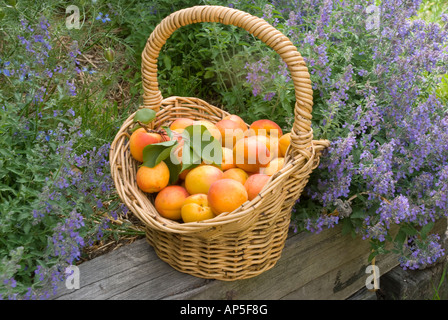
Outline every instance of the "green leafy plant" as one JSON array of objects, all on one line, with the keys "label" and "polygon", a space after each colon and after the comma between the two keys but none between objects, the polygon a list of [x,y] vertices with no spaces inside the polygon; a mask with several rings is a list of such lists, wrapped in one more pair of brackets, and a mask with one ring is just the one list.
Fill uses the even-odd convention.
[{"label": "green leafy plant", "polygon": [[[124,234],[142,234],[131,227],[129,222],[115,223],[129,212],[115,192],[108,164],[109,144],[118,124],[122,123],[130,106],[125,106],[109,97],[122,75],[116,63],[121,59],[116,55],[111,63],[104,58],[102,45],[115,47],[121,41],[115,41],[109,34],[113,28],[111,19],[97,20],[98,12],[94,6],[86,6],[86,13],[91,16],[89,29],[85,25],[82,32],[70,31],[65,26],[65,21],[57,13],[62,4],[50,1],[44,4],[25,0],[17,2],[15,7],[2,7],[5,13],[4,19],[0,21],[1,48],[0,55],[0,264],[0,299],[39,299],[51,297],[65,278],[65,268],[86,258],[90,249],[105,239],[118,240]],[[84,59],[84,54],[94,48],[95,62]],[[102,81],[112,74],[109,85]]]},{"label": "green leafy plant", "polygon": [[[202,163],[211,164],[220,166],[222,162],[222,149],[220,141],[216,140],[207,129],[205,125],[190,125],[184,129],[180,136],[176,135],[167,127],[161,128],[166,131],[171,140],[146,146],[143,150],[143,165],[152,168],[162,161],[166,163],[170,171],[170,183],[174,183],[178,180],[179,174],[186,170],[196,167]],[[181,156],[178,155],[181,150]]]},{"label": "green leafy plant", "polygon": [[433,300],[441,300],[443,297],[440,293],[443,286],[446,280],[446,275],[448,267],[445,267],[442,274],[438,284],[437,283],[437,287],[436,287],[433,282],[432,284],[434,292],[432,299]]}]

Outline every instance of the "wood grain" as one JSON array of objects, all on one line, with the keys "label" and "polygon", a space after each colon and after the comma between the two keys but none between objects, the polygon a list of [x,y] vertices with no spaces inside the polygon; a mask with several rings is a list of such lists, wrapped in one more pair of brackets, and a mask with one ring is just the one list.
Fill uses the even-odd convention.
[{"label": "wood grain", "polygon": [[[340,225],[319,234],[302,233],[289,235],[281,257],[275,267],[254,278],[234,281],[223,281],[198,278],[175,270],[168,264],[160,260],[144,238],[143,239],[80,265],[80,289],[74,290],[62,289],[53,299],[68,300],[98,299],[103,300],[113,299],[128,300],[190,299],[215,300],[227,299],[242,300],[269,300],[292,299],[296,300],[317,299],[331,299],[338,300],[347,299],[365,286],[365,282],[369,274],[365,273],[370,252],[370,243],[359,238],[354,239],[349,235],[342,235]],[[382,275],[398,265],[397,257],[391,254],[376,256],[376,263]],[[433,231],[444,235],[447,227],[446,219],[442,219],[436,225]]]}]

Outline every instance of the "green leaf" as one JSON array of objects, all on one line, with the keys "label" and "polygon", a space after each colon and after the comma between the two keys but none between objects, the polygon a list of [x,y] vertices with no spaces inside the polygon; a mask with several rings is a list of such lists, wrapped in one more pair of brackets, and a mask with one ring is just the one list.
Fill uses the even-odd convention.
[{"label": "green leaf", "polygon": [[351,219],[343,219],[342,222],[343,223],[342,230],[342,235],[346,235],[346,234],[350,233],[353,228],[353,226],[350,220]]},{"label": "green leaf", "polygon": [[358,208],[353,208],[353,212],[350,214],[350,218],[353,219],[363,219],[365,216],[365,212],[362,208],[356,207]]},{"label": "green leaf", "polygon": [[189,143],[185,142],[183,147],[182,154],[182,171],[183,171],[192,167],[192,166],[201,164],[202,161],[200,156],[190,147]]},{"label": "green leaf", "polygon": [[170,156],[171,152],[175,146],[165,148],[163,151],[161,151],[155,161],[155,165],[156,165],[162,161],[166,160],[166,159]]},{"label": "green leaf", "polygon": [[364,197],[365,196],[360,193],[359,194],[358,192],[357,197],[364,203],[368,200]]},{"label": "green leaf", "polygon": [[377,135],[373,137],[375,138],[374,139],[380,143],[382,145],[386,143],[386,140],[381,137]]},{"label": "green leaf", "polygon": [[130,130],[131,132],[132,133],[137,130],[143,127],[139,126],[141,125],[137,125]]},{"label": "green leaf", "polygon": [[30,232],[32,225],[32,224],[28,222],[27,224],[26,222],[23,229],[26,235],[27,234]]},{"label": "green leaf", "polygon": [[434,223],[433,222],[429,222],[429,223],[422,227],[421,232],[420,230],[420,234],[423,240],[426,239],[427,235],[432,229],[434,225]]},{"label": "green leaf", "polygon": [[204,125],[192,125],[185,128],[182,134],[186,146],[188,144],[199,157],[204,160],[208,163],[212,164],[212,163],[220,165],[222,162],[222,146],[220,142],[214,138]]},{"label": "green leaf", "polygon": [[[193,150],[197,151],[200,156],[202,148],[203,147],[201,147],[203,139],[204,132],[208,132],[207,128],[203,125],[191,125],[186,127],[182,133],[182,139],[191,146],[192,146]],[[210,132],[208,135],[211,136]]]},{"label": "green leaf", "polygon": [[172,146],[178,143],[178,141],[176,140],[169,140],[167,141],[161,142],[156,144],[152,144],[152,145],[156,145],[168,147]]},{"label": "green leaf", "polygon": [[16,196],[17,196],[17,194],[16,190],[15,190],[8,186],[4,184],[0,184],[0,191],[8,191],[12,193]]},{"label": "green leaf", "polygon": [[374,251],[369,255],[368,260],[370,263],[373,259],[373,258],[379,254],[379,251],[375,251],[377,250]]},{"label": "green leaf", "polygon": [[165,146],[155,145],[147,145],[143,150],[143,164],[141,165],[151,168],[155,167],[157,164],[156,162],[159,156],[166,148]]},{"label": "green leaf", "polygon": [[203,147],[201,154],[202,159],[208,164],[214,164],[221,165],[222,161],[223,154],[222,153],[222,146],[220,142],[212,137],[212,141],[211,141]]},{"label": "green leaf", "polygon": [[139,121],[145,124],[148,124],[156,118],[156,113],[154,110],[146,108],[145,108],[138,110],[135,115],[133,121],[135,122]]},{"label": "green leaf", "polygon": [[406,232],[404,232],[400,227],[400,229],[395,238],[394,241],[395,242],[400,246],[405,242],[406,238]]},{"label": "green leaf", "polygon": [[164,55],[163,58],[164,63],[167,70],[171,70],[172,65],[171,63],[171,59],[169,55]]},{"label": "green leaf", "polygon": [[212,78],[215,74],[215,72],[210,70],[209,70],[207,71],[206,71],[204,75],[204,79],[208,79]]},{"label": "green leaf", "polygon": [[165,130],[167,134],[171,141],[172,138],[173,140],[173,136],[174,136],[172,131],[169,127],[163,126],[162,125],[162,129],[164,129]]},{"label": "green leaf", "polygon": [[406,233],[406,235],[408,235],[413,236],[417,234],[417,230],[411,227],[405,226],[403,226],[399,229]]},{"label": "green leaf", "polygon": [[168,157],[165,161],[166,164],[169,169],[170,173],[170,176],[169,183],[173,184],[176,182],[177,182],[179,175],[182,170],[182,165],[180,164],[172,164],[174,163],[170,160],[172,159]]},{"label": "green leaf", "polygon": [[167,141],[155,144],[147,145],[143,150],[143,166],[145,166],[151,168],[155,167],[161,160],[160,154],[165,151],[167,149],[171,149],[173,146],[179,142],[176,140],[169,140],[171,141]]},{"label": "green leaf", "polygon": [[17,220],[19,221],[24,220],[29,218],[29,213],[27,212],[21,212],[18,216]]}]

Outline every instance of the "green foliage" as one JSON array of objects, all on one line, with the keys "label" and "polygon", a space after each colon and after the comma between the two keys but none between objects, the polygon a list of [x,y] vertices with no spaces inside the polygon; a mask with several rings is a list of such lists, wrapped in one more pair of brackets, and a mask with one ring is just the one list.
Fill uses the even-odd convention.
[{"label": "green foliage", "polygon": [[[185,26],[174,32],[160,52],[158,62],[158,75],[159,87],[164,97],[175,96],[192,96],[199,97],[231,113],[238,114],[248,123],[261,118],[270,118],[289,130],[292,124],[294,103],[295,103],[293,87],[285,77],[279,76],[272,79],[271,75],[275,75],[282,64],[275,52],[243,29],[234,26],[215,23],[203,23]],[[161,20],[176,10],[201,4],[211,4],[227,6],[227,2],[221,1],[200,1],[156,2],[148,6],[148,2],[132,1],[129,10],[123,11],[120,22],[123,30],[121,35],[129,46],[134,48],[136,64],[141,64],[140,55],[150,34]],[[250,86],[247,82],[248,69],[245,68],[247,64],[253,63],[265,56],[269,52],[269,62],[273,71],[267,78],[264,88],[264,94],[255,97]],[[259,12],[260,6],[240,4],[242,10],[246,10],[250,12]],[[272,101],[265,101],[264,96],[269,93],[276,95]]]},{"label": "green foliage", "polygon": [[419,17],[424,20],[430,22],[434,22],[441,23],[441,15],[445,13],[445,14],[448,13],[448,5],[446,1],[442,0],[424,0],[419,10]]},{"label": "green foliage", "polygon": [[[130,74],[119,65],[123,58],[115,56],[111,62],[104,59],[104,47],[124,50],[125,46],[112,34],[113,24],[104,24],[96,19],[99,7],[86,4],[84,13],[92,17],[83,26],[82,32],[65,28],[65,8],[72,3],[54,1],[42,3],[20,0],[15,8],[1,6],[5,16],[0,23],[1,50],[0,57],[0,297],[4,299],[43,298],[50,296],[49,290],[56,289],[64,278],[65,267],[78,262],[84,255],[83,250],[106,238],[117,240],[121,232],[132,232],[126,222],[120,226],[110,222],[128,211],[121,203],[114,189],[108,162],[109,144],[130,109],[137,107],[110,99],[110,95]],[[96,53],[95,63],[84,57]]]},{"label": "green foliage", "polygon": [[[54,285],[63,278],[63,268],[81,257],[82,249],[107,235],[115,239],[126,229],[109,224],[109,219],[127,213],[114,191],[107,160],[109,144],[125,119],[140,106],[142,93],[141,53],[149,36],[159,22],[172,12],[195,5],[210,4],[229,6],[228,2],[220,0],[91,1],[87,0],[63,1],[51,0],[43,2],[20,0],[12,6],[7,6],[11,1],[0,3],[0,285],[0,293],[4,298],[43,297],[39,287],[49,283]],[[158,61],[158,82],[163,96],[196,96],[241,117],[249,123],[259,118],[270,118],[288,132],[294,120],[295,93],[285,65],[275,52],[243,29],[214,23],[203,23],[186,26],[174,32],[162,49]],[[373,101],[379,106],[396,106],[404,89],[398,88],[396,100],[389,99],[384,93],[394,83],[377,76],[374,47],[378,46],[386,58],[397,46],[379,45],[375,32],[364,32],[365,16],[336,10],[324,30],[331,43],[316,35],[316,22],[325,15],[324,7],[319,13],[308,6],[300,13],[307,21],[290,25],[292,1],[276,1],[256,0],[251,2],[233,1],[234,7],[265,19],[290,38],[306,60],[314,87],[313,128],[315,137],[332,139],[336,156],[328,156],[337,166],[341,164],[337,152],[344,154],[348,119],[354,128],[360,128],[362,119],[377,119],[380,113],[368,113],[373,109],[370,98],[373,87],[377,91]],[[148,166],[165,160],[174,179],[181,171],[194,166],[199,159],[217,163],[218,155],[202,156],[216,142],[212,139],[206,143],[202,139],[185,141],[182,167],[170,160],[178,141],[147,148],[160,148],[155,157],[144,159]],[[371,195],[363,195],[364,178],[359,175],[350,177],[351,188],[349,196],[357,195],[351,203],[352,213],[349,219],[343,219],[343,233],[355,236],[380,207],[380,201],[371,201]],[[381,121],[386,130],[378,131],[379,122],[359,134],[346,139],[356,139],[346,163],[355,163],[355,170],[371,166],[362,150],[368,144],[388,145],[393,127]],[[431,222],[420,229],[412,224],[402,224],[394,240],[400,253],[410,238],[419,235],[424,240],[431,240]],[[437,112],[445,113],[448,100],[448,76],[427,72],[414,75],[425,79],[426,88],[432,88],[440,75],[444,80],[437,84],[436,96],[445,103]],[[447,13],[445,1],[425,0],[418,16],[446,27],[439,15]],[[322,205],[308,196],[301,199],[296,215],[306,219],[321,215]],[[70,4],[81,8],[81,30],[67,29],[65,25],[66,9]],[[372,241],[372,258],[385,250],[382,242],[376,239]],[[317,186],[326,178],[318,175],[327,171],[323,168],[311,177],[310,184]],[[135,116],[142,123],[151,121],[154,113]],[[348,98],[337,97],[339,83],[348,87],[344,91]],[[336,17],[344,20],[344,27],[339,30],[330,30],[331,26],[340,26]],[[335,183],[347,178],[347,170],[343,169]],[[395,73],[395,79],[407,83],[399,76],[411,67]],[[345,72],[351,72],[350,83],[344,83]],[[410,180],[418,178],[417,170],[407,176]],[[360,109],[355,120],[354,115],[358,106],[370,106]],[[338,104],[330,102],[335,97],[344,103]],[[407,184],[396,184],[399,188],[406,189]],[[430,94],[423,92],[420,98],[425,98]],[[332,77],[326,78],[329,69]],[[49,19],[49,29],[44,22]]]},{"label": "green foliage", "polygon": [[144,124],[148,124],[153,121],[156,117],[156,112],[153,110],[145,108],[144,108],[137,111],[133,119],[134,122],[140,122]]},{"label": "green foliage", "polygon": [[[199,165],[203,162],[220,166],[222,162],[222,150],[221,143],[213,137],[204,125],[190,125],[184,129],[181,136],[183,143],[181,148],[178,140],[168,128],[164,128],[166,129],[171,140],[154,144],[148,145],[143,149],[143,165],[152,168],[162,161],[165,162],[170,170],[170,183],[175,183],[178,179],[179,174],[185,170],[191,169]],[[183,156],[179,157],[180,149]]]}]

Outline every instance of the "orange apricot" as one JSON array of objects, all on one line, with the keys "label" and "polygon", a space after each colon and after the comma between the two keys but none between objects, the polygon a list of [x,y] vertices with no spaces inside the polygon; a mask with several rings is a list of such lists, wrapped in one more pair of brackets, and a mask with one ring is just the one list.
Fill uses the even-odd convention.
[{"label": "orange apricot", "polygon": [[176,185],[172,185],[166,187],[159,192],[156,197],[154,203],[156,209],[162,217],[173,220],[181,220],[181,209],[183,205],[185,200],[189,195],[186,189],[181,186]]},{"label": "orange apricot", "polygon": [[191,194],[195,194],[200,193],[207,194],[210,187],[212,183],[222,178],[222,174],[223,174],[222,170],[212,165],[200,165],[192,169],[186,176],[185,180],[185,184],[187,191]]},{"label": "orange apricot", "polygon": [[133,158],[139,162],[143,162],[143,149],[148,145],[163,142],[164,138],[160,134],[151,132],[147,132],[145,128],[139,128],[133,132],[130,138],[130,151]]},{"label": "orange apricot", "polygon": [[154,167],[150,168],[145,166],[141,166],[137,171],[136,178],[137,186],[143,191],[149,193],[153,193],[158,192],[167,186],[169,182],[170,174],[169,169],[165,162],[162,161]]},{"label": "orange apricot", "polygon": [[218,215],[225,212],[231,212],[239,207],[248,200],[248,195],[246,190],[244,186],[239,182],[235,180],[231,179],[221,179],[214,182],[211,186],[208,193],[208,202],[214,214]]},{"label": "orange apricot", "polygon": [[245,183],[244,186],[248,194],[248,200],[253,200],[262,190],[270,178],[271,177],[265,174],[254,174],[250,176],[249,177]]}]

